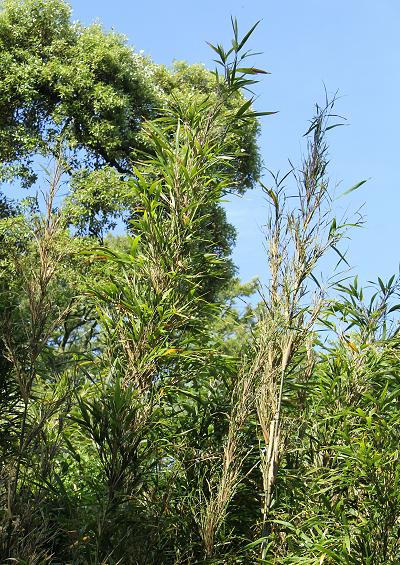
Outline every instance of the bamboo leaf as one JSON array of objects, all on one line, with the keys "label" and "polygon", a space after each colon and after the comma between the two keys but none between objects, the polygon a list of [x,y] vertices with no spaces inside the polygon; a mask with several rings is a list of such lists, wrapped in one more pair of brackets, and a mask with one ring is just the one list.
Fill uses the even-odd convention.
[{"label": "bamboo leaf", "polygon": [[238,47],[238,51],[240,51],[246,43],[255,30],[259,24],[261,20],[260,20],[256,22],[245,35],[240,42]]},{"label": "bamboo leaf", "polygon": [[340,197],[347,195],[356,190],[367,182],[370,179],[365,179],[357,183],[341,194]]},{"label": "bamboo leaf", "polygon": [[255,75],[260,74],[271,74],[270,72],[254,67],[240,67],[242,68],[238,68],[235,70],[239,73]]}]

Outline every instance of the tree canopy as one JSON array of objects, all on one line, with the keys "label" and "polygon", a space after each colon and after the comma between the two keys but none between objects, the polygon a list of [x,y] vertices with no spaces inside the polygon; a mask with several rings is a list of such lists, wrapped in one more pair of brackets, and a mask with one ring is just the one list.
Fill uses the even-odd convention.
[{"label": "tree canopy", "polygon": [[[3,179],[19,176],[24,185],[32,183],[36,177],[31,158],[37,154],[57,154],[57,145],[61,140],[71,153],[69,164],[73,169],[99,169],[108,164],[121,174],[130,174],[132,165],[146,146],[146,139],[140,134],[143,120],[156,118],[164,108],[176,102],[221,95],[214,74],[201,66],[176,63],[172,70],[156,65],[147,57],[133,51],[123,36],[114,32],[105,32],[99,23],[86,26],[71,21],[71,9],[64,0],[4,0],[0,14],[1,72],[0,76],[1,156]],[[242,127],[240,132],[232,133],[232,145],[238,152],[240,191],[253,185],[259,166],[256,142],[257,125],[254,120]],[[231,113],[240,107],[243,97],[239,93],[229,101],[220,123],[222,130]]]}]

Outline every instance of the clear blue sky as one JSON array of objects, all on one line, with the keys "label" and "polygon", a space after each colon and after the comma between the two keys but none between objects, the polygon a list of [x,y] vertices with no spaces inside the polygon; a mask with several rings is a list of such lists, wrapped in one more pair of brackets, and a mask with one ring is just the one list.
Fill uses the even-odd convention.
[{"label": "clear blue sky", "polygon": [[[204,41],[229,43],[230,37],[230,15],[237,16],[240,30],[245,31],[257,20],[263,20],[253,37],[252,48],[263,53],[257,60],[257,65],[272,72],[257,88],[259,110],[279,110],[277,115],[263,119],[260,143],[264,164],[267,169],[286,171],[288,156],[297,163],[301,155],[301,137],[312,115],[314,102],[324,100],[324,83],[331,94],[339,90],[338,112],[347,117],[349,127],[332,130],[330,176],[333,185],[341,182],[339,192],[368,177],[369,182],[340,204],[355,210],[365,202],[366,227],[351,234],[349,258],[363,281],[380,276],[385,278],[398,271],[400,257],[399,186],[399,143],[400,119],[398,103],[400,90],[400,2],[396,0],[337,0],[333,4],[319,0],[269,2],[265,0],[204,0],[200,2],[189,2],[181,0],[137,2],[126,0],[72,0],[73,18],[87,24],[98,19],[106,29],[112,28],[127,35],[132,46],[150,55],[155,62],[168,65],[175,59],[202,63],[213,69],[212,53]],[[238,241],[234,256],[243,280],[266,273],[261,227],[265,221],[266,209],[261,193],[255,190],[228,204],[229,218],[238,229]]]}]

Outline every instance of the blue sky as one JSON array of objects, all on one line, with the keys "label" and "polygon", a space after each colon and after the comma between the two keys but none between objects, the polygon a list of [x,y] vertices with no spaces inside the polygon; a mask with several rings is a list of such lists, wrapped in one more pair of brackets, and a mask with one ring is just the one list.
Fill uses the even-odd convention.
[{"label": "blue sky", "polygon": [[[400,54],[400,3],[396,0],[338,0],[333,4],[319,0],[288,0],[279,2],[235,0],[205,0],[191,3],[181,0],[137,2],[125,0],[72,0],[73,19],[88,23],[98,19],[106,29],[112,28],[127,35],[131,44],[138,50],[143,50],[157,63],[169,65],[175,59],[202,63],[213,69],[212,54],[205,41],[230,43],[230,15],[237,16],[240,28],[244,33],[256,20],[262,20],[253,38],[251,47],[264,53],[257,58],[257,65],[271,72],[256,88],[258,110],[278,110],[277,115],[263,119],[260,143],[264,165],[267,169],[287,171],[289,158],[296,163],[300,160],[302,149],[302,136],[312,115],[315,102],[324,100],[324,83],[329,93],[339,92],[338,113],[346,117],[349,127],[333,129],[330,139],[330,178],[333,186],[339,184],[338,193],[368,177],[368,182],[346,200],[338,201],[338,215],[346,207],[354,211],[364,204],[366,227],[351,233],[349,260],[363,281],[379,277],[386,278],[397,272],[400,258],[399,241],[399,176],[398,172],[400,117],[398,107],[400,84],[399,58]],[[262,233],[267,211],[261,192],[253,190],[227,204],[229,218],[238,230],[238,240],[234,255],[241,277],[246,280],[256,275],[266,276],[265,256]]]}]

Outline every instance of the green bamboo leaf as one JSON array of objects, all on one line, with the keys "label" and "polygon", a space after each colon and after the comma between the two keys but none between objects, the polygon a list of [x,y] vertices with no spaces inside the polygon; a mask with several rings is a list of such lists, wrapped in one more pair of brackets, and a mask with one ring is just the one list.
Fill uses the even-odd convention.
[{"label": "green bamboo leaf", "polygon": [[238,52],[242,49],[259,24],[261,20],[260,20],[256,22],[245,35],[239,43],[238,50]]},{"label": "green bamboo leaf", "polygon": [[311,278],[317,286],[317,287],[321,289],[321,286],[319,282],[315,276],[312,272],[310,272],[310,276]]},{"label": "green bamboo leaf", "polygon": [[261,112],[252,112],[252,114],[248,116],[251,117],[259,117],[263,116],[272,115],[279,113],[278,111],[263,111]]},{"label": "green bamboo leaf", "polygon": [[239,73],[256,75],[259,74],[272,74],[268,71],[263,70],[255,67],[240,67],[242,68],[238,68],[235,70]]},{"label": "green bamboo leaf", "polygon": [[350,266],[344,255],[338,250],[336,246],[332,245],[331,244],[331,248],[337,253],[340,258],[340,260],[337,264],[336,267],[342,262],[344,262],[349,268]]},{"label": "green bamboo leaf", "polygon": [[235,115],[235,118],[237,118],[241,116],[250,108],[252,103],[253,103],[253,99],[249,99],[251,100],[246,101],[239,109]]},{"label": "green bamboo leaf", "polygon": [[367,182],[370,179],[365,179],[357,183],[341,194],[340,197],[342,197],[356,190]]},{"label": "green bamboo leaf", "polygon": [[336,233],[337,226],[336,222],[336,218],[333,218],[329,231],[328,239],[330,240],[332,236],[332,235]]},{"label": "green bamboo leaf", "polygon": [[326,128],[325,130],[326,132],[332,129],[343,126],[347,125],[349,124],[338,123],[336,124],[334,124],[327,127]]},{"label": "green bamboo leaf", "polygon": [[385,295],[386,291],[386,287],[384,283],[380,277],[378,277],[378,283],[383,294],[384,293]]}]

